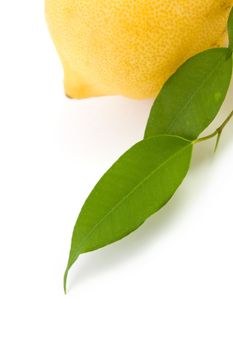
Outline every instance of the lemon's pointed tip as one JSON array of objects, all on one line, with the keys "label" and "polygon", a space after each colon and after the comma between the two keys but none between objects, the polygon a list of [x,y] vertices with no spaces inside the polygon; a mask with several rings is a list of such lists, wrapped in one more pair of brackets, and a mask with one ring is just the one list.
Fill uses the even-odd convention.
[{"label": "lemon's pointed tip", "polygon": [[75,99],[67,93],[65,91],[65,94],[66,98],[70,99],[72,99],[70,100]]}]

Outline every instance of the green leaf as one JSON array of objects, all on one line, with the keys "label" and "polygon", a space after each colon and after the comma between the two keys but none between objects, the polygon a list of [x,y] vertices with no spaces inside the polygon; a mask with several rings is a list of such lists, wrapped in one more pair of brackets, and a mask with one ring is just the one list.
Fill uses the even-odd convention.
[{"label": "green leaf", "polygon": [[178,135],[187,139],[192,140],[196,139],[199,135],[213,120],[217,114],[225,98],[230,83],[232,72],[232,54],[230,48],[217,48],[208,50],[197,55],[185,62],[165,84],[155,102],[152,108],[145,133],[145,138],[154,136],[160,134],[165,134]]},{"label": "green leaf", "polygon": [[68,271],[80,254],[94,250],[103,247],[124,237],[141,225],[148,217],[160,209],[172,196],[184,178],[189,168],[192,150],[192,142],[179,137],[163,135],[147,139],[140,142],[135,145],[124,154],[105,174],[97,184],[87,199],[78,218],[74,228],[69,259],[64,278],[64,287],[66,290],[66,282]]},{"label": "green leaf", "polygon": [[233,49],[233,7],[232,9],[229,16],[228,23],[228,31],[229,43],[229,47],[232,51]]}]

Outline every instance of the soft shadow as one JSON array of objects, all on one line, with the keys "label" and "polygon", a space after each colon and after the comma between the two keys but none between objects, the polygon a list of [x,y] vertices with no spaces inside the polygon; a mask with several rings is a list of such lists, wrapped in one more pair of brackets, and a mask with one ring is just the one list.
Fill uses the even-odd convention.
[{"label": "soft shadow", "polygon": [[[169,230],[175,218],[183,214],[182,207],[184,208],[188,193],[186,185],[186,192],[185,187],[178,191],[173,199],[161,210],[150,218],[137,230],[122,240],[97,251],[80,256],[78,262],[72,269],[69,280],[69,288],[73,288],[87,281],[97,275],[102,274],[120,264],[123,264],[134,257],[141,254],[153,244],[160,239],[161,236],[170,232]],[[232,140],[233,134],[233,121],[226,128],[223,133],[217,153],[214,153],[215,139],[195,145],[191,169],[193,175],[204,167],[207,161],[211,162],[218,155],[225,150]],[[232,109],[232,105],[233,83],[230,91],[218,117],[207,130],[204,134],[207,135],[217,128],[226,118]],[[152,101],[145,101],[145,103],[139,103],[137,107],[148,110]],[[128,105],[129,101],[123,99],[121,102]],[[203,177],[203,183],[207,179]],[[143,122],[138,120],[140,125]],[[203,184],[200,184],[200,191]],[[108,101],[112,106],[112,101]],[[136,119],[139,118],[138,112]]]},{"label": "soft shadow", "polygon": [[182,206],[184,209],[186,198],[186,192],[181,190],[176,195],[172,200],[157,213],[147,220],[141,227],[131,234],[123,239],[104,248],[87,254],[81,255],[76,265],[70,275],[69,288],[74,288],[96,276],[107,272],[117,266],[124,264],[136,256],[142,254],[159,240],[161,236],[170,232],[169,227],[171,227],[173,221],[179,217],[179,215],[183,215]]}]

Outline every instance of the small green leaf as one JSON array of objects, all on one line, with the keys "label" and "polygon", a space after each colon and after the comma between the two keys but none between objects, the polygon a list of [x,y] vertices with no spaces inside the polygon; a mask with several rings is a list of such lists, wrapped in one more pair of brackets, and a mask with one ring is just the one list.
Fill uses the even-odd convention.
[{"label": "small green leaf", "polygon": [[94,250],[103,247],[124,237],[141,225],[148,217],[160,209],[172,196],[184,178],[189,168],[192,150],[192,142],[179,137],[163,135],[147,139],[138,143],[126,152],[105,174],[97,184],[87,199],[77,220],[73,233],[70,254],[68,263],[64,278],[64,287],[66,290],[66,282],[68,271],[80,254]]},{"label": "small green leaf", "polygon": [[217,114],[225,98],[230,83],[232,72],[232,54],[230,48],[220,48],[216,49],[211,49],[201,53],[193,57],[183,64],[169,80],[165,84],[155,102],[152,108],[145,133],[145,138],[154,136],[160,134],[165,134],[178,135],[187,139],[192,140],[196,139],[199,135],[213,120]]},{"label": "small green leaf", "polygon": [[229,43],[229,47],[232,51],[233,49],[233,7],[232,9],[229,16],[228,23],[228,31]]}]

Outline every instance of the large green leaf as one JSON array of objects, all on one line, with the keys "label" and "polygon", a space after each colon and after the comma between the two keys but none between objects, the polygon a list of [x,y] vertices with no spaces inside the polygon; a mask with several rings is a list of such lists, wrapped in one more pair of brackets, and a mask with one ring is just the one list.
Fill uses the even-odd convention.
[{"label": "large green leaf", "polygon": [[151,138],[142,141],[138,143],[125,153],[105,174],[97,184],[87,199],[77,220],[73,233],[71,248],[68,264],[64,279],[64,285],[66,289],[66,279],[69,270],[80,254],[100,248],[116,241],[122,238],[134,230],[139,226],[151,215],[160,209],[172,196],[184,178],[188,170],[190,162],[192,150],[192,142],[179,137],[163,135]]},{"label": "large green leaf", "polygon": [[226,48],[220,48],[216,49],[211,49],[194,56],[181,66],[176,72],[165,84],[155,102],[152,108],[145,133],[145,137],[151,137],[160,134],[165,134],[178,135],[187,139],[192,140],[196,139],[199,135],[213,120],[217,114],[224,100],[230,83],[232,71],[232,54],[230,49]]}]

